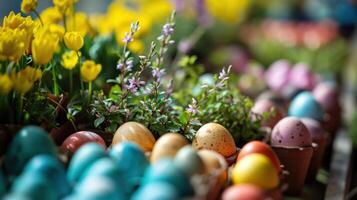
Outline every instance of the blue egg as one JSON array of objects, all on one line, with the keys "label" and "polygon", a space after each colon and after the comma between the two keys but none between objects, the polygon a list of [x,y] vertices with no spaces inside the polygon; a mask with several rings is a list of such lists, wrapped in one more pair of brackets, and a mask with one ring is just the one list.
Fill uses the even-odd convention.
[{"label": "blue egg", "polygon": [[117,166],[111,158],[105,157],[100,159],[95,162],[84,172],[82,177],[83,177],[82,181],[86,181],[86,179],[93,177],[106,177],[112,180],[112,181],[116,183],[118,191],[122,193],[128,192],[126,188],[126,184],[124,180],[123,175],[119,170]]},{"label": "blue egg", "polygon": [[133,195],[131,199],[132,200],[144,200],[142,199],[149,200],[176,200],[180,199],[177,191],[174,186],[168,183],[162,182],[153,182],[145,185],[139,188]]},{"label": "blue egg", "polygon": [[49,136],[47,132],[45,132],[42,128],[35,126],[26,126],[18,132],[8,148],[5,158],[4,162],[5,168],[8,173],[13,175],[17,175],[22,172],[23,168],[30,159],[35,156],[41,154],[46,154],[56,156],[56,148],[54,144]]},{"label": "blue egg", "polygon": [[74,194],[69,198],[67,199],[74,200],[126,200],[129,198],[127,198],[122,194],[118,188],[117,184],[113,180],[108,177],[102,176],[92,176],[82,181],[84,182],[79,183]]},{"label": "blue egg", "polygon": [[88,143],[80,147],[73,156],[69,164],[67,174],[67,178],[71,184],[74,184],[82,178],[82,174],[97,160],[106,156],[106,153],[104,149],[99,145],[95,143]]},{"label": "blue egg", "polygon": [[15,181],[11,189],[11,193],[15,195],[24,196],[31,200],[56,200],[58,195],[55,190],[52,186],[47,178],[43,175],[39,173],[25,173],[18,177]]},{"label": "blue egg", "polygon": [[318,121],[323,121],[324,116],[324,112],[320,105],[315,99],[311,93],[306,91],[299,94],[293,99],[289,107],[288,113],[291,117],[292,116],[303,118],[310,118],[314,119]]},{"label": "blue egg", "polygon": [[24,169],[24,173],[39,173],[43,175],[48,179],[50,183],[52,188],[56,189],[56,190],[58,194],[58,199],[62,198],[68,194],[70,193],[71,188],[69,183],[66,178],[66,173],[63,165],[60,161],[53,157],[48,155],[38,155],[30,160]]},{"label": "blue egg", "polygon": [[26,195],[22,194],[14,194],[10,193],[12,194],[6,194],[8,195],[4,196],[3,200],[29,200],[29,199]]},{"label": "blue egg", "polygon": [[5,193],[5,179],[1,171],[0,172],[0,200],[1,198]]},{"label": "blue egg", "polygon": [[145,185],[154,182],[163,182],[168,183],[174,186],[178,192],[181,198],[183,196],[188,196],[193,194],[193,188],[188,178],[183,171],[182,171],[175,165],[173,160],[171,159],[161,159],[154,164],[149,167],[145,173],[142,183]]},{"label": "blue egg", "polygon": [[114,160],[120,171],[124,174],[126,179],[127,179],[127,183],[132,188],[139,184],[140,181],[146,169],[149,165],[149,162],[144,153],[139,146],[133,143],[127,142],[123,142],[121,143],[116,145],[110,150],[109,155]]}]

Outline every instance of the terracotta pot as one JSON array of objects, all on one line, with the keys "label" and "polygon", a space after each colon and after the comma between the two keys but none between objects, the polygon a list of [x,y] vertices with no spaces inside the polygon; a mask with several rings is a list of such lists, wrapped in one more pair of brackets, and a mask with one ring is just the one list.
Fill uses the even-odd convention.
[{"label": "terracotta pot", "polygon": [[300,148],[286,147],[280,147],[272,146],[273,149],[279,158],[279,159],[284,166],[284,169],[288,171],[289,173],[284,179],[288,185],[288,187],[285,193],[291,195],[299,195],[302,190],[310,163],[311,158],[313,153],[313,148],[311,147]]},{"label": "terracotta pot", "polygon": [[323,137],[320,141],[315,141],[317,142],[313,144],[313,155],[311,159],[310,164],[307,175],[306,180],[306,182],[311,182],[315,181],[316,175],[321,165],[323,157],[325,152],[326,142],[327,137]]}]

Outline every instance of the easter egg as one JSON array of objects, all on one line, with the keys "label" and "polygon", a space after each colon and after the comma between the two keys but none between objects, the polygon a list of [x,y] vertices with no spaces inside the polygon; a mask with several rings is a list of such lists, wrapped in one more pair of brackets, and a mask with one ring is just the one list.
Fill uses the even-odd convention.
[{"label": "easter egg", "polygon": [[292,116],[303,118],[312,118],[318,121],[323,121],[324,116],[324,112],[319,104],[311,93],[306,91],[299,94],[293,99],[289,107],[288,113],[291,117]]},{"label": "easter egg", "polygon": [[133,195],[131,199],[134,200],[143,200],[141,199],[150,200],[178,200],[180,199],[177,191],[174,186],[168,183],[164,182],[152,182],[140,187]]},{"label": "easter egg", "polygon": [[333,110],[335,108],[333,107],[339,106],[339,99],[338,88],[333,84],[324,82],[319,84],[314,88],[313,93],[313,95],[316,100],[322,107],[325,111]]},{"label": "easter egg", "polygon": [[70,136],[66,138],[61,147],[66,150],[72,153],[76,152],[82,145],[90,142],[94,142],[99,144],[100,145],[104,148],[106,148],[105,141],[97,134],[93,132],[87,131],[80,131],[70,135]]},{"label": "easter egg", "polygon": [[132,142],[137,144],[145,151],[152,151],[153,148],[156,141],[154,137],[150,131],[143,125],[139,123],[135,122],[126,122],[118,128],[114,135],[112,143],[112,145],[114,145],[124,141],[127,141]]},{"label": "easter egg", "polygon": [[281,169],[280,162],[277,156],[270,146],[263,142],[259,141],[251,141],[243,146],[239,153],[237,158],[237,162],[246,156],[255,153],[259,153],[264,155],[268,157],[274,166],[278,173],[279,171],[280,173]]},{"label": "easter egg", "polygon": [[233,183],[237,185],[242,184],[253,184],[264,189],[272,189],[278,186],[279,182],[279,177],[277,172],[274,166],[268,157],[262,154],[256,153],[245,156],[237,162],[233,169],[232,174]]},{"label": "easter egg", "polygon": [[289,84],[290,84],[298,88],[300,88],[306,90],[312,90],[316,84],[317,82],[317,78],[314,73],[310,70],[309,66],[303,63],[299,63],[295,65],[294,66],[290,73],[289,80]]},{"label": "easter egg", "polygon": [[177,133],[167,133],[160,137],[155,144],[151,156],[151,162],[155,162],[162,158],[169,157],[173,158],[176,154],[179,149],[188,144],[188,142],[186,138],[182,135]]},{"label": "easter egg", "polygon": [[97,160],[106,156],[106,153],[102,146],[101,146],[96,143],[88,143],[79,148],[79,149],[74,155],[71,160],[68,167],[67,174],[67,178],[70,182],[72,184],[76,183],[78,181],[82,178],[83,173]]},{"label": "easter egg", "polygon": [[8,173],[17,175],[20,174],[28,160],[37,155],[42,154],[46,154],[56,156],[56,148],[50,137],[48,135],[42,128],[34,126],[27,126],[23,128],[16,134],[7,151],[4,162],[5,168]]},{"label": "easter egg", "polygon": [[301,120],[304,124],[308,130],[312,138],[312,141],[316,143],[321,143],[319,142],[325,139],[326,132],[321,126],[319,122],[310,118],[302,118]]},{"label": "easter egg", "polygon": [[219,124],[215,123],[209,123],[204,125],[198,130],[192,143],[193,147],[197,149],[206,149],[213,150],[219,153],[225,157],[229,157],[235,154],[236,152],[236,146],[234,140],[232,136],[226,128]]},{"label": "easter egg", "polygon": [[25,173],[17,178],[12,186],[11,191],[11,193],[16,194],[27,197],[28,199],[45,200],[56,200],[58,196],[57,191],[52,186],[47,178],[43,175],[39,173]]},{"label": "easter egg", "polygon": [[272,146],[293,147],[307,147],[312,145],[312,138],[308,130],[301,120],[295,117],[285,117],[285,118],[279,121],[272,131],[271,138],[271,144]]},{"label": "easter egg", "polygon": [[103,176],[93,176],[85,180],[76,186],[75,194],[69,198],[67,199],[74,200],[125,200],[127,199],[120,191],[117,184],[111,179],[109,177]]},{"label": "easter egg", "polygon": [[[262,126],[273,128],[277,122],[283,118],[283,115],[281,111],[272,101],[265,99],[266,100],[262,100],[256,101],[252,109],[251,108],[252,113],[260,115],[263,119],[261,123]],[[264,117],[265,114],[268,114],[268,118],[266,120]]]},{"label": "easter egg", "polygon": [[205,167],[203,161],[196,151],[197,150],[193,149],[191,145],[187,145],[183,147],[177,152],[177,153],[174,159],[176,166],[186,173],[187,176],[190,177],[196,174],[203,174],[205,171]]},{"label": "easter egg", "polygon": [[222,200],[262,200],[266,199],[264,193],[264,191],[260,188],[252,184],[241,184],[239,185],[235,185],[231,186],[225,190],[224,191],[222,195]]},{"label": "easter egg", "polygon": [[272,64],[266,72],[265,75],[265,79],[267,83],[267,84],[271,89],[271,90],[279,92],[280,91],[286,86],[288,85],[290,72],[291,70],[291,66],[289,62],[285,60],[278,60]]},{"label": "easter egg", "polygon": [[193,188],[188,178],[181,169],[177,167],[172,159],[162,159],[153,164],[149,167],[145,173],[142,183],[144,185],[155,182],[163,182],[168,183],[174,186],[178,192],[179,196],[181,197],[188,196],[193,194]]},{"label": "easter egg", "polygon": [[27,164],[24,169],[24,173],[37,173],[41,174],[46,177],[52,188],[56,188],[58,195],[58,199],[62,198],[67,195],[70,191],[71,190],[70,185],[66,178],[66,173],[63,164],[61,163],[55,158],[51,156],[47,155],[40,155],[33,157]]},{"label": "easter egg", "polygon": [[139,184],[139,182],[144,174],[146,169],[149,165],[149,162],[145,155],[143,151],[139,146],[134,143],[128,142],[123,142],[113,146],[108,155],[112,158],[119,170],[125,177],[127,181],[127,185],[132,188]]}]

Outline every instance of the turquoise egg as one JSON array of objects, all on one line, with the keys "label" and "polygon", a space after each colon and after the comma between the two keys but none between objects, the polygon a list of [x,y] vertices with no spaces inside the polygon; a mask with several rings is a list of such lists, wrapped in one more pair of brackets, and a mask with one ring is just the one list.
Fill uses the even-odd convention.
[{"label": "turquoise egg", "polygon": [[1,198],[5,193],[5,179],[1,171],[0,172],[0,200]]},{"label": "turquoise egg", "polygon": [[38,155],[31,159],[25,167],[23,173],[39,173],[45,176],[48,180],[51,185],[51,187],[55,189],[57,191],[58,195],[58,199],[62,198],[68,194],[70,193],[71,188],[69,182],[67,181],[66,174],[63,164],[58,160],[54,157],[47,155]]},{"label": "turquoise egg", "polygon": [[82,174],[97,160],[106,156],[106,153],[103,147],[95,143],[88,143],[80,147],[73,156],[69,164],[67,174],[67,178],[71,184],[74,184],[82,178]]},{"label": "turquoise egg", "polygon": [[109,151],[109,155],[114,161],[118,167],[121,172],[125,176],[127,184],[132,188],[139,184],[140,181],[145,172],[146,168],[149,166],[149,162],[144,153],[139,146],[133,143],[127,142],[123,142],[116,145]]},{"label": "turquoise egg", "polygon": [[49,136],[47,132],[45,132],[42,128],[35,126],[26,126],[19,131],[16,135],[8,148],[5,158],[4,163],[6,171],[10,174],[17,175],[21,173],[24,167],[28,161],[33,157],[40,154],[46,154],[54,156],[56,155],[56,148],[54,144]]},{"label": "turquoise egg", "polygon": [[204,163],[196,151],[191,145],[187,145],[187,146],[181,148],[177,153],[174,160],[176,166],[186,173],[187,176],[190,177],[196,174],[203,174],[205,169]]},{"label": "turquoise egg", "polygon": [[66,198],[66,200],[126,200],[129,198],[125,198],[125,197],[120,191],[117,184],[111,178],[103,176],[92,176],[82,181],[84,182],[79,183],[74,194],[69,198]]},{"label": "turquoise egg", "polygon": [[3,200],[29,200],[29,199],[26,195],[20,194],[6,194],[8,195],[4,196]]},{"label": "turquoise egg", "polygon": [[322,108],[318,102],[316,101],[311,92],[309,92],[305,91],[298,94],[291,102],[288,112],[289,115],[301,118],[310,118],[314,119],[318,121],[323,121],[324,116],[324,112]]},{"label": "turquoise egg", "polygon": [[145,173],[142,183],[144,185],[155,182],[163,182],[168,183],[174,186],[180,196],[180,197],[192,195],[193,193],[193,188],[187,176],[177,167],[172,159],[161,159],[154,164],[149,167]]},{"label": "turquoise egg", "polygon": [[24,196],[28,198],[26,199],[33,200],[56,200],[58,195],[55,190],[52,186],[47,178],[43,175],[39,173],[25,173],[18,177],[15,181],[11,189],[11,193],[15,195]]},{"label": "turquoise egg", "polygon": [[162,182],[153,182],[145,185],[139,188],[133,195],[131,199],[132,200],[144,200],[142,199],[149,200],[178,200],[180,199],[177,191],[174,186],[168,183]]},{"label": "turquoise egg", "polygon": [[116,183],[118,191],[122,193],[127,192],[126,188],[126,184],[123,178],[123,175],[119,170],[117,166],[112,159],[107,157],[103,157],[96,161],[84,172],[82,176],[83,178],[81,182],[84,181],[89,178],[94,177],[106,177],[110,179],[114,182]]}]

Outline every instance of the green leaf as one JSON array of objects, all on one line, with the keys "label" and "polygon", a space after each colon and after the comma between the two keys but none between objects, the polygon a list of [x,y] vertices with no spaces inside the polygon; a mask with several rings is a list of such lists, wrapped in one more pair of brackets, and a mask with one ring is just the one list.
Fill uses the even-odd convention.
[{"label": "green leaf", "polygon": [[98,118],[94,121],[94,126],[97,128],[98,127],[105,121],[105,117],[103,116],[102,116]]}]

